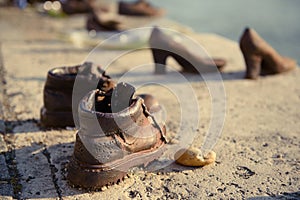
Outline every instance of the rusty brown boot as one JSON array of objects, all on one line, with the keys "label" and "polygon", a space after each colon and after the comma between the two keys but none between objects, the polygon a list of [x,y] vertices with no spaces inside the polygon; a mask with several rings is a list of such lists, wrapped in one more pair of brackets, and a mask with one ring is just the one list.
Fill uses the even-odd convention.
[{"label": "rusty brown boot", "polygon": [[[80,128],[76,136],[76,140],[73,155],[68,166],[68,173],[67,178],[71,184],[84,188],[95,189],[114,184],[122,179],[126,175],[128,170],[135,166],[146,165],[150,162],[159,157],[163,152],[166,141],[165,136],[166,132],[164,123],[155,118],[155,113],[149,112],[141,97],[132,98],[134,92],[134,88],[128,84],[120,83],[115,88],[107,92],[96,90],[92,91],[83,98],[79,107],[79,112]],[[144,95],[148,105],[156,107],[155,112],[162,112],[155,100]]]},{"label": "rusty brown boot", "polygon": [[[105,73],[105,71],[89,62],[84,63],[84,64],[71,67],[59,67],[49,70],[47,75],[47,79],[44,88],[44,94],[43,98],[44,102],[44,106],[41,110],[41,123],[44,127],[59,128],[63,128],[67,126],[75,126],[75,122],[79,122],[76,116],[73,120],[72,106],[77,108],[80,99],[88,92],[93,89],[99,88],[106,91],[113,87],[114,85],[113,81]],[[75,79],[79,85],[81,84],[85,86],[81,88],[77,87],[78,90],[74,92],[77,95],[73,95],[73,87],[74,89]]]},{"label": "rusty brown boot", "polygon": [[267,75],[280,73],[288,71],[294,69],[296,66],[296,61],[290,58],[282,56],[265,41],[259,36],[255,30],[248,28],[246,28],[240,40],[240,47],[244,57],[246,64],[246,73],[245,78],[254,79],[258,78],[259,75]]}]

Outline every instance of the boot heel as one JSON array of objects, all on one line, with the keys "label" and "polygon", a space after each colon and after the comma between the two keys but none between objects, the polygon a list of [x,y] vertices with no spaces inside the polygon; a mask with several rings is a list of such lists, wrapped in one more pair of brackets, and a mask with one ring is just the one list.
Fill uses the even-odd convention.
[{"label": "boot heel", "polygon": [[93,168],[87,168],[82,166],[72,157],[68,165],[68,171],[67,178],[70,183],[74,186],[93,190],[102,188],[104,186],[110,186],[119,182],[126,176],[127,172],[121,170],[113,169],[97,169],[97,167]]},{"label": "boot heel", "polygon": [[152,51],[153,57],[155,64],[155,69],[154,73],[157,74],[165,74],[166,72],[166,60],[169,53],[170,52],[164,51],[166,50],[156,49],[151,49]]},{"label": "boot heel", "polygon": [[261,69],[262,57],[257,55],[250,55],[248,56],[244,56],[247,68],[246,69],[246,73],[245,78],[250,79],[258,79],[256,78],[260,75]]}]

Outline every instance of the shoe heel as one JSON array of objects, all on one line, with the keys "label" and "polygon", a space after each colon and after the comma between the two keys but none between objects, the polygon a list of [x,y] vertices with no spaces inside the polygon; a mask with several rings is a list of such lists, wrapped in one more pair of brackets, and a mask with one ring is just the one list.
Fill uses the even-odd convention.
[{"label": "shoe heel", "polygon": [[244,56],[246,64],[246,73],[245,78],[250,79],[257,79],[260,74],[261,70],[262,57],[257,55],[250,55],[248,56]]},{"label": "shoe heel", "polygon": [[104,186],[110,186],[115,184],[123,180],[123,179],[127,174],[127,172],[115,169],[106,169],[88,168],[82,167],[73,157],[69,162],[68,166],[68,170],[67,179],[72,186],[79,187],[93,190],[97,189],[101,189]]},{"label": "shoe heel", "polygon": [[152,53],[155,64],[155,69],[154,73],[157,74],[165,74],[166,72],[166,60],[169,53],[167,51],[159,49],[152,49]]}]

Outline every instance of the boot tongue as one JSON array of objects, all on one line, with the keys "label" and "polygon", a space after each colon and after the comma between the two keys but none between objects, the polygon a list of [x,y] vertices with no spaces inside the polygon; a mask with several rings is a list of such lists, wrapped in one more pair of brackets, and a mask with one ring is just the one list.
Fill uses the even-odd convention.
[{"label": "boot tongue", "polygon": [[113,91],[111,98],[111,109],[113,113],[119,112],[125,109],[130,106],[132,102],[132,98],[135,92],[135,88],[131,85],[127,83],[121,82],[120,84],[119,82]]},{"label": "boot tongue", "polygon": [[99,112],[108,113],[116,113],[121,111],[127,108],[131,105],[132,101],[132,98],[135,92],[135,88],[132,85],[125,83],[122,82],[118,84],[117,85],[114,89],[110,89],[110,90],[106,92],[106,91],[99,90],[96,92],[95,99],[95,110]]}]

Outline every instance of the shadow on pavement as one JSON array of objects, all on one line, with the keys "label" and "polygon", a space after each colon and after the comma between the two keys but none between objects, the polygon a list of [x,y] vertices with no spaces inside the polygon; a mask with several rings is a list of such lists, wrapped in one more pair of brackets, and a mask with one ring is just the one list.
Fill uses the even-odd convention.
[{"label": "shadow on pavement", "polygon": [[300,198],[300,191],[296,192],[289,193],[285,192],[284,191],[281,195],[277,195],[269,197],[253,197],[246,199],[249,200],[266,200],[277,199],[292,200],[299,200]]}]

